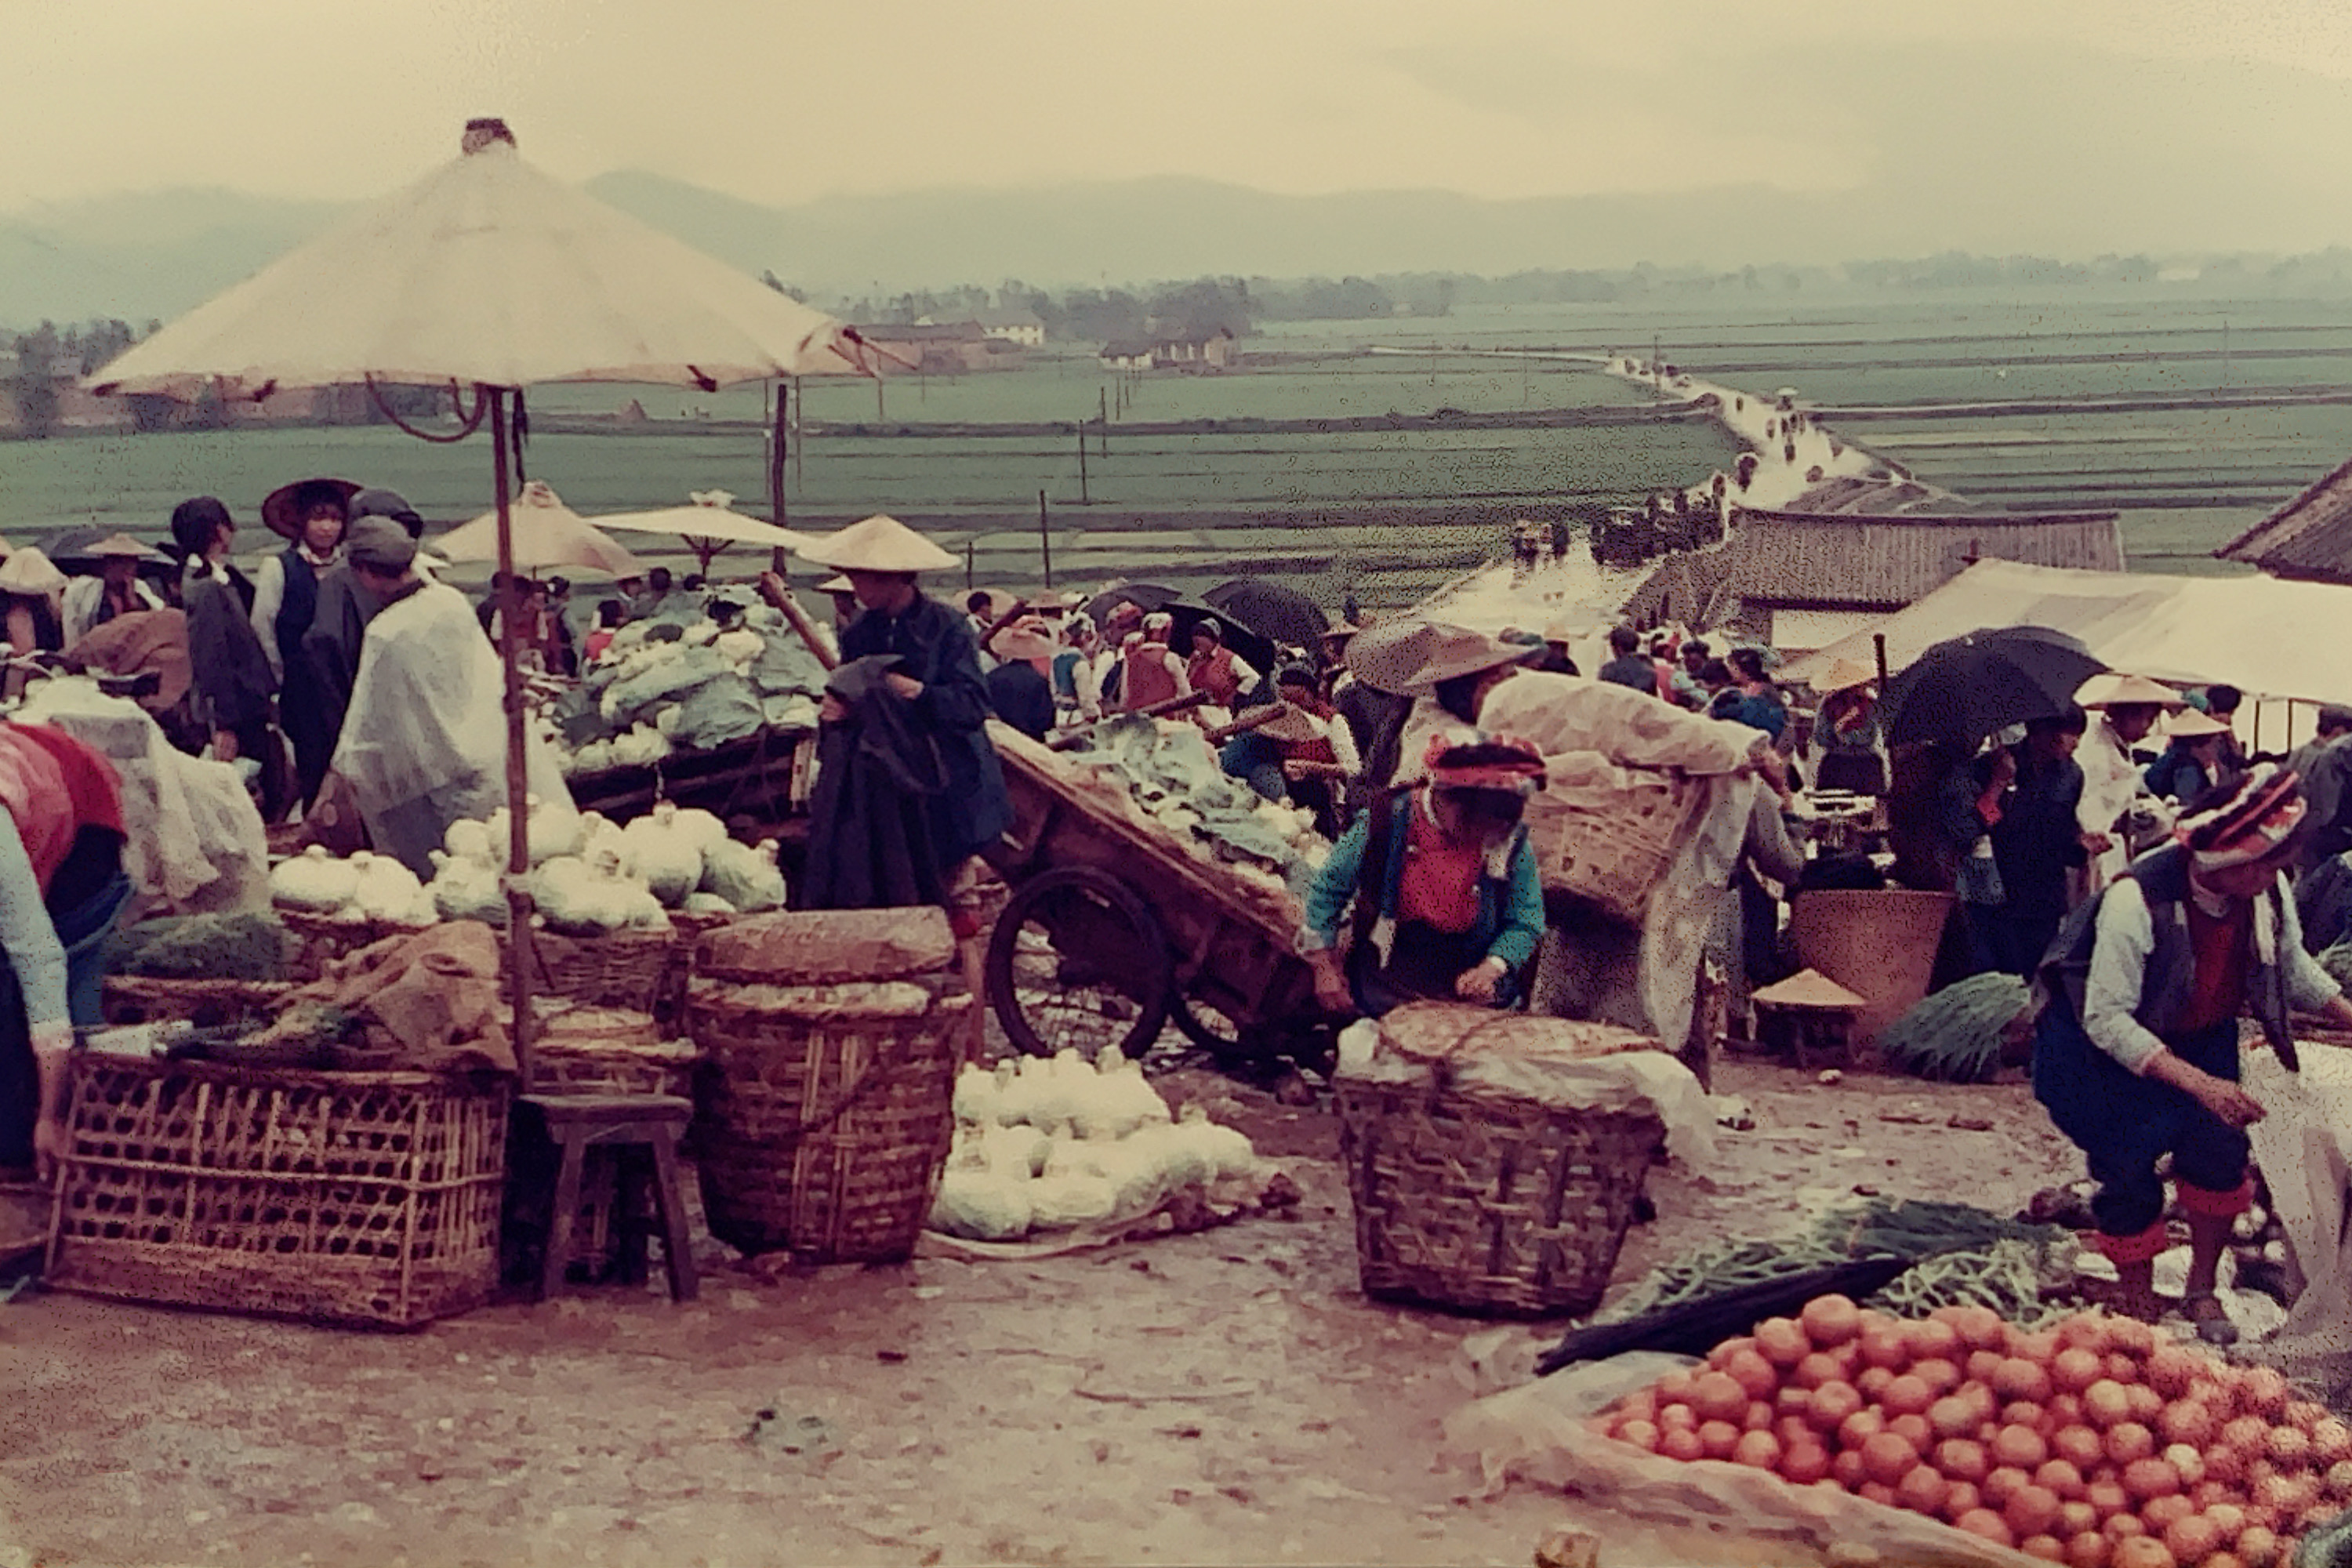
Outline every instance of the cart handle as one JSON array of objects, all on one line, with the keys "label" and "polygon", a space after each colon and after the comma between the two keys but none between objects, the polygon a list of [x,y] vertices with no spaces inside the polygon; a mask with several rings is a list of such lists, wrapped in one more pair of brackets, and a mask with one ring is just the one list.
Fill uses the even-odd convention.
[{"label": "cart handle", "polygon": [[[1204,692],[1192,692],[1110,718],[1132,716],[1154,718],[1171,716],[1208,703],[1209,695]],[[1090,730],[1107,721],[1098,719],[1056,732],[1045,743],[1050,750],[1064,751],[1072,749],[1087,738]]]}]

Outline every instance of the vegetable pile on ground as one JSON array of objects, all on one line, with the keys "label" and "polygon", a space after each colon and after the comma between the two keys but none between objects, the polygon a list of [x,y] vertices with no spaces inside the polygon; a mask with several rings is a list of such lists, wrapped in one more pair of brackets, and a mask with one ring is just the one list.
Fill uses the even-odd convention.
[{"label": "vegetable pile on ground", "polygon": [[1315,832],[1311,810],[1269,802],[1245,783],[1225,774],[1201,728],[1184,721],[1158,721],[1129,714],[1097,727],[1087,748],[1074,754],[1081,761],[1100,764],[1099,774],[1124,789],[1142,813],[1160,825],[1197,858],[1271,889],[1300,894],[1329,852],[1329,844]]},{"label": "vegetable pile on ground", "polygon": [[[667,927],[671,912],[728,916],[782,908],[787,894],[773,840],[753,847],[732,840],[716,815],[664,802],[625,826],[530,797],[526,818],[530,891],[547,927],[568,935],[602,935],[626,929]],[[436,876],[425,884],[391,858],[362,851],[341,860],[315,845],[272,869],[272,900],[280,909],[420,927],[440,920],[477,920],[503,928],[508,910],[501,882],[509,847],[509,818],[502,807],[488,819],[453,823],[433,858]]]},{"label": "vegetable pile on ground", "polygon": [[2044,1330],[2022,1330],[1985,1307],[1945,1307],[1916,1321],[1864,1310],[1843,1296],[1825,1296],[1716,1347],[1704,1365],[1672,1373],[1595,1419],[1606,1436],[1678,1461],[1721,1460],[1771,1471],[1795,1485],[1829,1487],[1931,1517],[2039,1560],[2100,1568],[2284,1568],[2299,1538],[2326,1528],[2352,1499],[2352,1427],[2294,1394],[2275,1369],[2230,1367],[2129,1319],[2079,1313]]},{"label": "vegetable pile on ground", "polygon": [[825,672],[777,611],[767,605],[727,601],[723,619],[713,619],[700,608],[677,615],[660,613],[621,627],[602,655],[584,668],[580,687],[553,711],[565,773],[592,774],[620,767],[655,763],[674,752],[710,750],[766,728],[814,729]]},{"label": "vegetable pile on ground", "polygon": [[957,1081],[953,1101],[958,1128],[929,1224],[931,1229],[972,1240],[1013,1241],[1032,1233],[1140,1216],[1179,1189],[1254,1173],[1258,1163],[1246,1135],[1210,1122],[1197,1105],[1178,1119],[1136,1066],[1112,1047],[1092,1064],[1068,1049],[1051,1058],[1024,1057],[999,1064],[993,1071],[968,1063]]}]

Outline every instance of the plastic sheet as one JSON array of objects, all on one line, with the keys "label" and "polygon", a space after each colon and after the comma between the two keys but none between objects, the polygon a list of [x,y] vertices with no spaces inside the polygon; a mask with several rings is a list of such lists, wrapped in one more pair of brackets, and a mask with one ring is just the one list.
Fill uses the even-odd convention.
[{"label": "plastic sheet", "polygon": [[1663,1458],[1592,1432],[1585,1420],[1618,1397],[1655,1380],[1672,1359],[1643,1355],[1592,1363],[1474,1403],[1456,1412],[1444,1425],[1448,1450],[1475,1457],[1490,1496],[1516,1479],[1591,1500],[1629,1517],[1681,1526],[1712,1527],[1727,1533],[1823,1553],[1841,1542],[1873,1549],[1885,1560],[1915,1568],[2022,1568],[2038,1561],[1923,1516],[1875,1504],[1831,1486],[1797,1487],[1767,1471],[1717,1461],[1684,1462]]},{"label": "plastic sheet", "polygon": [[1353,1027],[1343,1039],[1338,1076],[1383,1083],[1445,1082],[1466,1091],[1484,1090],[1559,1108],[1615,1111],[1649,1105],[1664,1123],[1667,1153],[1688,1167],[1706,1164],[1714,1160],[1715,1108],[1689,1068],[1660,1049],[1647,1048],[1595,1055],[1591,1025],[1518,1015],[1498,1015],[1489,1009],[1448,1003],[1416,1003],[1388,1016],[1405,1026],[1439,1014],[1461,1014],[1466,1026],[1451,1047],[1434,1050],[1405,1043],[1384,1022],[1368,1033]]},{"label": "plastic sheet", "polygon": [[2268,1113],[2248,1129],[2254,1159],[2268,1182],[2273,1205],[2308,1281],[2277,1333],[2250,1349],[2254,1355],[2314,1385],[2339,1408],[2352,1390],[2352,1235],[2347,1235],[2347,1183],[2352,1179],[2345,1142],[2352,1132],[2352,1052],[2325,1045],[2305,1044],[2300,1072],[2291,1072],[2267,1049],[2242,1053],[2242,1084]]},{"label": "plastic sheet", "polygon": [[268,841],[259,814],[233,766],[187,756],[172,747],[158,724],[134,701],[105,695],[86,679],[49,680],[35,689],[17,716],[25,721],[51,723],[107,756],[121,782],[126,820],[131,827],[123,850],[124,870],[134,889],[135,913],[226,912],[268,907]]},{"label": "plastic sheet", "polygon": [[[484,819],[506,802],[507,730],[501,667],[464,596],[445,585],[429,584],[387,607],[371,623],[332,767],[350,785],[376,845],[425,875],[431,871],[425,852],[438,846],[449,823],[464,818]],[[549,742],[534,730],[526,739],[526,789],[541,801],[571,808],[571,797]]]}]

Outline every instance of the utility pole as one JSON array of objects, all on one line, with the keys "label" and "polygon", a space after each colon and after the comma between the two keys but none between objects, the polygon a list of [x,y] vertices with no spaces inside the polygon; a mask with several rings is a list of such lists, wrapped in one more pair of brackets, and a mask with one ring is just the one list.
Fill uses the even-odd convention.
[{"label": "utility pole", "polygon": [[1098,385],[1098,403],[1099,456],[1108,458],[1108,426],[1109,416],[1108,390]]},{"label": "utility pole", "polygon": [[1044,586],[1050,591],[1053,584],[1049,525],[1046,491],[1041,489],[1038,493],[1038,511]]},{"label": "utility pole", "polygon": [[885,408],[884,377],[877,367],[875,378],[877,392],[877,421],[887,418]]},{"label": "utility pole", "polygon": [[1081,483],[1081,505],[1091,504],[1088,488],[1087,462],[1087,447],[1084,437],[1083,421],[1075,426],[1077,437],[1077,449]]},{"label": "utility pole", "polygon": [[968,593],[974,588],[976,545],[976,538],[968,539],[965,549],[966,562],[966,587]]}]

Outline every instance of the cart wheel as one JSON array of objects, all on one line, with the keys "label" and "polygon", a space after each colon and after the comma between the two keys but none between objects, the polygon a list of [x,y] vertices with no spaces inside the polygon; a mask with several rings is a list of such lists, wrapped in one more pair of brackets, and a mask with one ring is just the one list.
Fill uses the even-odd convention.
[{"label": "cart wheel", "polygon": [[1237,1060],[1245,1054],[1244,1025],[1213,1006],[1198,1003],[1184,995],[1181,989],[1171,990],[1171,1019],[1186,1038],[1221,1061]]},{"label": "cart wheel", "polygon": [[1118,878],[1086,866],[1050,870],[1021,884],[996,921],[985,961],[990,1005],[1012,1042],[1024,1052],[1045,1057],[1069,1047],[1091,1060],[1107,1046],[1138,1057],[1154,1043],[1169,1016],[1172,965],[1158,921],[1145,904]]}]

